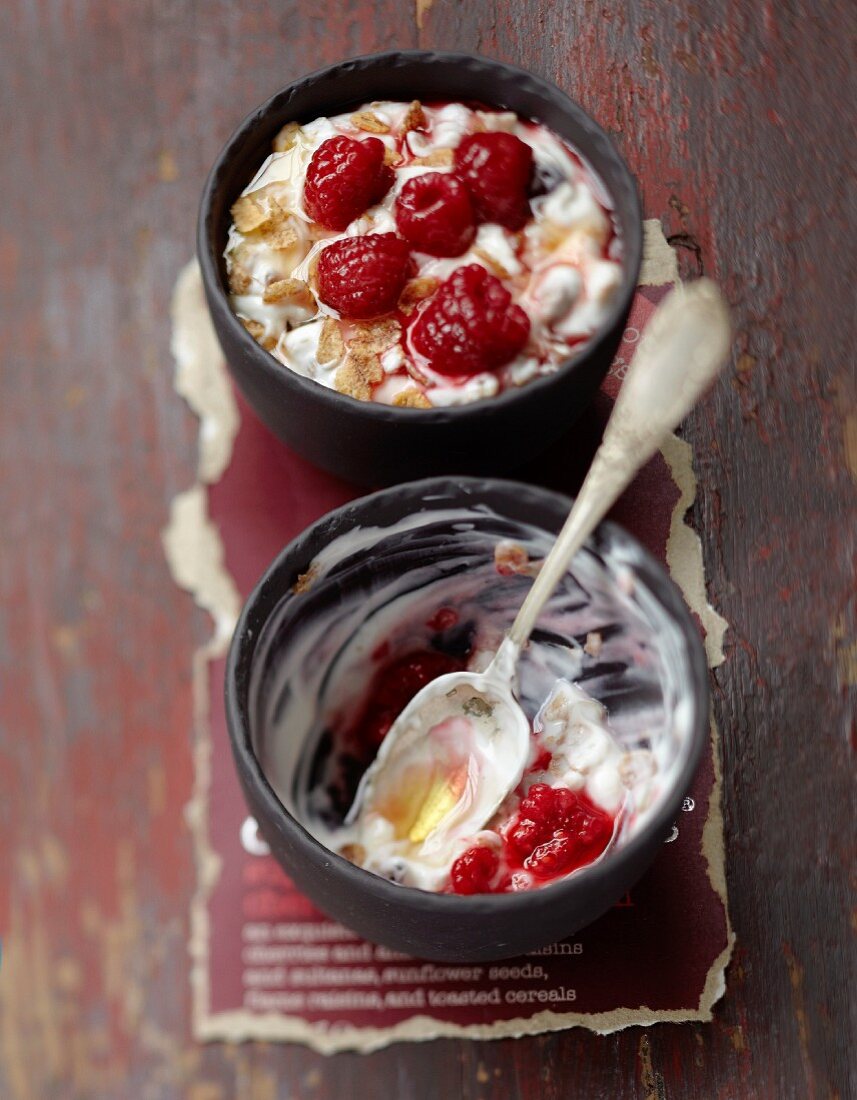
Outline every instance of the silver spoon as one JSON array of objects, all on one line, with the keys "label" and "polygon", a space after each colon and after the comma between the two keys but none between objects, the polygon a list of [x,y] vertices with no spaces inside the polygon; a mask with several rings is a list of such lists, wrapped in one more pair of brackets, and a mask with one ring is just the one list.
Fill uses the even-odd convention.
[{"label": "silver spoon", "polygon": [[373,814],[392,819],[398,839],[406,839],[419,849],[420,859],[440,864],[453,858],[460,838],[471,836],[487,824],[505,797],[519,784],[529,757],[531,726],[516,697],[516,664],[538,618],[580,548],[631,480],[707,389],[727,359],[731,338],[728,309],[718,287],[710,280],[702,279],[671,292],[649,323],[619,393],[601,443],[569,515],[513,623],[488,668],[483,673],[461,672],[444,675],[427,684],[406,706],[385,737],[375,759],[362,778],[345,823],[362,827]]}]

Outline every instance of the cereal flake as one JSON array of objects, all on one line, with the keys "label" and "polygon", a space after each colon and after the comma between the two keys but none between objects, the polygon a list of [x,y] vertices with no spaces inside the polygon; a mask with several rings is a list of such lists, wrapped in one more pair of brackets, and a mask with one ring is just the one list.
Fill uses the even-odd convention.
[{"label": "cereal flake", "polygon": [[524,547],[510,540],[503,539],[496,545],[494,556],[496,571],[502,575],[527,574],[530,564],[529,555]]},{"label": "cereal flake", "polygon": [[372,322],[355,324],[353,334],[348,343],[350,349],[364,351],[368,353],[380,353],[388,348],[398,341],[401,335],[401,326],[397,319],[391,318]]},{"label": "cereal flake", "polygon": [[274,152],[281,153],[286,152],[293,147],[301,131],[299,124],[295,122],[290,122],[285,124],[275,137],[272,144]]},{"label": "cereal flake", "polygon": [[270,213],[253,194],[242,195],[232,206],[231,213],[235,227],[242,233],[254,232],[267,224],[271,219]]},{"label": "cereal flake", "polygon": [[419,129],[425,129],[427,125],[427,121],[425,113],[419,100],[414,100],[410,104],[404,117],[401,128],[401,132],[403,135],[412,130]]},{"label": "cereal flake", "polygon": [[334,378],[334,385],[337,391],[363,401],[371,400],[372,387],[383,380],[384,374],[378,354],[361,347],[350,348],[345,361],[338,369]]},{"label": "cereal flake", "polygon": [[417,165],[430,166],[452,166],[454,159],[454,152],[452,148],[448,147],[440,147],[423,156],[415,158],[413,163]]},{"label": "cereal flake", "polygon": [[496,277],[502,280],[511,278],[511,275],[498,260],[485,250],[481,248],[475,248],[473,251],[475,256],[477,256]]},{"label": "cereal flake", "polygon": [[399,308],[403,313],[408,314],[412,312],[418,302],[432,295],[440,284],[437,278],[430,276],[422,276],[410,280],[404,287],[398,303]]},{"label": "cereal flake", "polygon": [[293,594],[302,594],[310,590],[319,572],[317,564],[313,563],[306,572],[299,574],[291,589]]},{"label": "cereal flake", "polygon": [[266,285],[263,294],[263,302],[273,304],[288,301],[298,301],[308,304],[311,298],[308,286],[301,280],[288,277],[273,280]]},{"label": "cereal flake", "polygon": [[359,129],[365,132],[378,134],[391,132],[388,124],[383,121],[371,111],[362,111],[351,115],[351,123]]},{"label": "cereal flake", "polygon": [[398,393],[393,397],[392,404],[397,407],[418,408],[432,408],[431,403],[423,393],[415,387],[409,387]]},{"label": "cereal flake", "polygon": [[339,322],[332,318],[326,318],[323,322],[319,339],[316,356],[318,363],[322,365],[338,361],[342,359],[345,353],[345,347]]},{"label": "cereal flake", "polygon": [[233,294],[240,295],[246,294],[250,291],[252,283],[252,277],[249,271],[240,264],[233,262],[229,265],[228,278],[228,282],[230,290]]},{"label": "cereal flake", "polygon": [[267,244],[272,248],[279,251],[287,251],[293,248],[298,241],[298,234],[290,223],[290,219],[287,214],[284,218],[279,218],[273,221],[270,228],[263,231],[263,235]]},{"label": "cereal flake", "polygon": [[360,866],[364,865],[367,857],[367,851],[362,845],[355,843],[346,843],[339,850],[339,854],[351,862]]},{"label": "cereal flake", "polygon": [[264,336],[265,328],[261,322],[246,318],[240,317],[239,320],[251,336],[258,342]]}]

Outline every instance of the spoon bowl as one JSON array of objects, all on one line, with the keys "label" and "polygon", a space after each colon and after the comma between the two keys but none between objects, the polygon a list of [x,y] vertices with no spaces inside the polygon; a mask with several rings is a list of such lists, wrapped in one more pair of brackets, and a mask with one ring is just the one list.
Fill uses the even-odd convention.
[{"label": "spoon bowl", "polygon": [[[319,519],[285,547],[267,569],[248,600],[234,636],[226,673],[227,720],[238,774],[250,811],[272,853],[300,892],[319,909],[369,940],[417,958],[471,963],[520,955],[571,935],[618,901],[660,853],[709,741],[708,673],[699,628],[665,569],[636,538],[613,523],[601,523],[572,565],[536,631],[518,665],[519,691],[532,716],[553,674],[575,679],[578,671],[573,648],[592,631],[604,632],[603,652],[587,659],[586,692],[607,707],[623,751],[650,748],[659,758],[658,785],[648,812],[618,837],[606,858],[546,888],[518,893],[459,895],[408,887],[383,877],[337,853],[322,836],[317,797],[332,747],[325,739],[321,717],[333,700],[326,692],[348,638],[353,646],[377,622],[368,643],[374,648],[396,623],[424,620],[422,610],[452,605],[456,595],[475,601],[499,628],[510,625],[516,612],[510,595],[525,586],[495,570],[494,555],[498,542],[511,538],[525,548],[531,561],[543,559],[567,516],[571,501],[563,495],[524,483],[456,476],[400,485],[349,503]],[[313,570],[312,589],[296,591],[295,579]]]},{"label": "spoon bowl", "polygon": [[435,679],[410,702],[394,723],[395,736],[386,736],[372,765],[363,775],[345,824],[357,826],[356,843],[369,839],[379,817],[393,826],[396,840],[407,840],[421,863],[446,869],[459,849],[461,840],[473,835],[494,815],[510,789],[520,781],[528,761],[531,741],[530,724],[515,695],[514,671],[517,652],[507,640],[484,673],[454,672]]}]

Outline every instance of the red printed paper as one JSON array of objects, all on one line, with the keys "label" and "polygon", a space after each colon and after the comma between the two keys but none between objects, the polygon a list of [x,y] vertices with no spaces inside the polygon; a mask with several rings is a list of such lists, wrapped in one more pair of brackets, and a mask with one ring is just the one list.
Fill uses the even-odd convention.
[{"label": "red printed paper", "polygon": [[[193,911],[194,1025],[198,1038],[263,1038],[303,1041],[325,1052],[343,1048],[374,1049],[392,1041],[458,1034],[484,1038],[540,1032],[579,1024],[601,1032],[663,1020],[706,1020],[722,989],[732,941],[726,907],[716,754],[713,740],[666,844],[650,871],[610,912],[569,939],[520,958],[497,963],[447,966],[407,958],[366,942],[313,908],[269,855],[246,809],[233,767],[222,702],[225,649],[238,607],[280,548],[321,515],[360,493],[312,467],[275,440],[232,392],[205,317],[197,271],[193,265],[184,272],[176,292],[174,320],[179,389],[202,415],[200,484],[176,500],[164,542],[175,577],[216,617],[216,635],[196,661],[198,705],[196,788],[191,811],[200,880]],[[700,622],[711,663],[717,663],[725,623],[706,603],[699,542],[682,520],[695,490],[689,447],[674,437],[644,471],[611,514],[667,564]],[[525,471],[526,478],[572,494],[576,490],[639,337],[669,279],[662,276],[638,291],[617,359],[595,404],[567,442]],[[670,251],[649,233],[650,271]]]}]

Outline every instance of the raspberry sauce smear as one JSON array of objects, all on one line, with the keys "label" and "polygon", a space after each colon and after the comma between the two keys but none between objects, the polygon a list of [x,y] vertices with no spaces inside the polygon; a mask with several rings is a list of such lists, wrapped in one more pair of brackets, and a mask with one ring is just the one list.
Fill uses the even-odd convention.
[{"label": "raspberry sauce smear", "polygon": [[552,787],[544,783],[534,783],[524,793],[520,787],[516,795],[523,794],[518,811],[496,830],[500,845],[491,842],[490,834],[479,844],[467,849],[453,864],[450,877],[451,892],[460,894],[517,892],[548,884],[597,860],[606,850],[614,834],[615,818],[596,805],[583,793],[564,787]]}]

